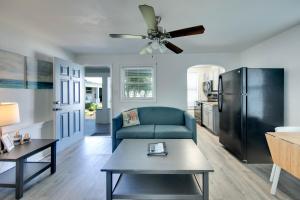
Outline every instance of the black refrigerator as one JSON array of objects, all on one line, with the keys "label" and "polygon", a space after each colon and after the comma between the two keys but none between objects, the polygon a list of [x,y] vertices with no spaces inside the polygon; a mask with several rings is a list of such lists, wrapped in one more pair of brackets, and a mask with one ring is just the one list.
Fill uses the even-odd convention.
[{"label": "black refrigerator", "polygon": [[279,126],[283,126],[284,120],[284,69],[280,68],[248,68],[245,67],[224,73],[219,76],[218,97],[218,106],[220,118],[220,131],[219,140],[221,144],[241,161],[248,163],[271,163],[271,158],[265,137],[265,133],[269,131],[274,131],[275,127]]}]

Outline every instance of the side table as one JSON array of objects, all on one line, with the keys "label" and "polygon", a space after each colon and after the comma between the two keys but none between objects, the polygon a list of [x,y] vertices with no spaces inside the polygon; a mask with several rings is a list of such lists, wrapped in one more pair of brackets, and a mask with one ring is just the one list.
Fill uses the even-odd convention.
[{"label": "side table", "polygon": [[[17,200],[18,199],[22,198],[23,194],[23,186],[28,182],[49,168],[52,175],[56,170],[56,145],[57,139],[32,139],[31,142],[21,145],[16,146],[13,150],[7,153],[0,155],[0,161],[9,162],[15,162],[16,166],[0,174],[0,187],[4,187],[15,188],[16,192],[15,196]],[[46,149],[51,147],[51,162],[27,162],[27,158],[33,155]]]}]

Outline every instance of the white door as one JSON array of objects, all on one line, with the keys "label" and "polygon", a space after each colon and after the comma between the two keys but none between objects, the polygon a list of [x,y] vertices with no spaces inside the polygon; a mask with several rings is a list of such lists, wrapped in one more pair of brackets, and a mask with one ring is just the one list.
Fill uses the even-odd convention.
[{"label": "white door", "polygon": [[84,68],[77,64],[57,58],[54,58],[53,64],[54,68],[53,74],[54,78],[54,99],[53,104],[55,133],[55,137],[59,139],[58,146],[59,150],[63,149],[83,137],[84,133]]}]

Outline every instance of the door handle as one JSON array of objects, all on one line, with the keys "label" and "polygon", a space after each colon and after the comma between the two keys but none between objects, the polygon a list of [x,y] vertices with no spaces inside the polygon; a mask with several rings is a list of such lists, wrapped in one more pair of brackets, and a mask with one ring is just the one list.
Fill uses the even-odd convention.
[{"label": "door handle", "polygon": [[53,104],[58,105],[60,104],[60,101],[54,101]]},{"label": "door handle", "polygon": [[223,96],[224,95],[220,94],[218,96],[218,108],[219,112],[222,112],[223,106]]},{"label": "door handle", "polygon": [[59,108],[54,108],[51,110],[56,111],[61,111],[63,109]]},{"label": "door handle", "polygon": [[220,74],[219,78],[218,89],[218,108],[219,112],[222,112],[223,106],[223,84],[222,77]]}]

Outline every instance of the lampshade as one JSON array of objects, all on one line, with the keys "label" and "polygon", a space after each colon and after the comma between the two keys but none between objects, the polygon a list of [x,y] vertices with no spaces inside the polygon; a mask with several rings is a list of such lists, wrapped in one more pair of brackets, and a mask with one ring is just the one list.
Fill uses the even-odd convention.
[{"label": "lampshade", "polygon": [[17,103],[0,103],[0,127],[9,125],[14,124],[20,122],[19,109],[19,107]]}]

